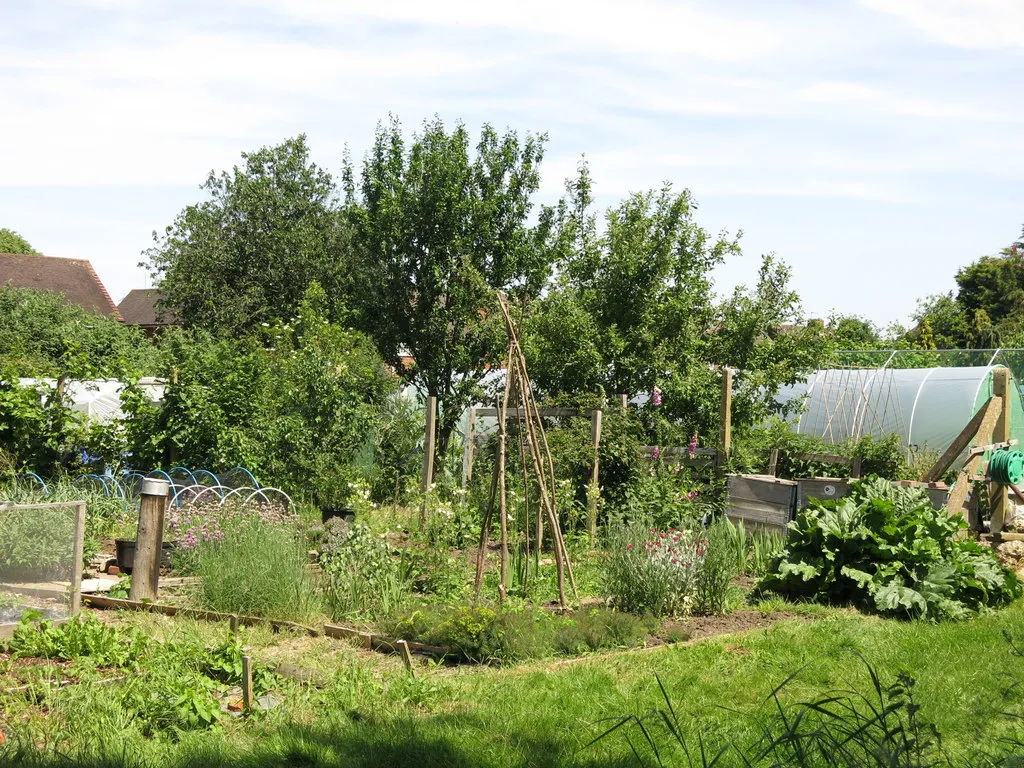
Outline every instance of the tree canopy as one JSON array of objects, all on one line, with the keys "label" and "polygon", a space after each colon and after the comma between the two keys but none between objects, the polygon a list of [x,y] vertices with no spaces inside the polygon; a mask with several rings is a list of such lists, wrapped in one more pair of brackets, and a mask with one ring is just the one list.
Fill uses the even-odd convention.
[{"label": "tree canopy", "polygon": [[331,175],[312,162],[304,134],[280,144],[243,154],[243,164],[219,175],[211,172],[203,187],[211,199],[185,208],[161,235],[154,233],[155,246],[146,251],[147,265],[161,288],[161,305],[190,327],[200,327],[221,334],[243,335],[255,325],[293,316],[310,283],[317,280],[326,292],[332,316],[345,274],[345,235],[337,209],[336,191]]},{"label": "tree canopy", "polygon": [[[456,422],[477,393],[479,382],[489,367],[500,365],[507,343],[494,292],[502,290],[520,297],[537,295],[547,280],[549,259],[542,243],[547,217],[534,227],[528,224],[538,184],[545,136],[500,134],[486,124],[472,147],[469,131],[459,123],[449,132],[438,118],[424,123],[420,132],[407,139],[396,119],[378,126],[373,144],[358,172],[350,163],[345,169],[346,217],[352,229],[354,290],[351,298],[365,329],[372,335],[384,359],[425,393],[440,400],[438,451],[443,454]],[[407,368],[407,355],[416,362]]]},{"label": "tree canopy", "polygon": [[0,253],[18,254],[25,255],[40,255],[26,239],[13,230],[5,228],[0,228]]}]

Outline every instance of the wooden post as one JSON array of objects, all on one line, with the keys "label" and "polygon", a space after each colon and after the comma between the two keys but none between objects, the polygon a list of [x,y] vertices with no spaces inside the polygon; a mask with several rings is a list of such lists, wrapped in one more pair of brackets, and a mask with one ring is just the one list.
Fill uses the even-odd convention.
[{"label": "wooden post", "polygon": [[778,448],[771,448],[769,455],[768,464],[766,474],[773,476],[777,475],[779,454],[780,453]]},{"label": "wooden post", "polygon": [[470,406],[463,448],[463,461],[462,480],[461,487],[465,489],[468,488],[472,480],[475,446],[475,431],[476,409]]},{"label": "wooden post", "polygon": [[87,512],[87,505],[85,501],[75,502],[75,539],[73,549],[73,560],[70,581],[70,613],[73,617],[81,610],[81,592],[83,569],[85,528]]},{"label": "wooden post", "polygon": [[624,412],[628,410],[628,394],[623,393],[619,395],[620,403],[621,410]]},{"label": "wooden post", "polygon": [[427,398],[426,408],[423,471],[421,490],[425,496],[433,480],[434,466],[434,456],[436,437],[437,397],[431,396]]},{"label": "wooden post", "polygon": [[854,456],[851,461],[851,477],[856,479],[862,477],[862,457],[858,456]]},{"label": "wooden post", "polygon": [[593,456],[590,481],[587,494],[588,514],[588,533],[591,548],[595,545],[600,491],[599,471],[600,457],[600,443],[603,411],[599,408],[593,411],[591,417],[591,435],[593,451]]},{"label": "wooden post", "polygon": [[722,370],[722,377],[720,407],[720,417],[719,450],[721,461],[728,461],[731,451],[731,410],[733,379],[733,370],[727,367]]},{"label": "wooden post", "polygon": [[[993,372],[993,383],[992,387],[993,397],[999,397],[1001,404],[1001,408],[993,429],[992,438],[993,443],[1006,442],[1010,440],[1010,428],[1011,408],[1009,394],[1009,369],[1005,367],[998,367]],[[991,482],[989,486],[989,495],[991,510],[990,532],[994,534],[1001,531],[1005,521],[1010,512],[1009,487]]]},{"label": "wooden post", "polygon": [[162,548],[162,540],[165,510],[168,501],[169,483],[165,480],[153,478],[145,478],[142,482],[138,528],[130,594],[130,600],[156,600],[159,592],[159,576]]},{"label": "wooden post", "polygon": [[403,639],[398,639],[396,644],[404,664],[410,676],[411,677],[415,678],[415,674],[410,649],[407,641]]},{"label": "wooden post", "polygon": [[248,712],[252,709],[254,703],[251,656],[246,655],[242,655],[242,681],[241,681],[242,695],[243,711]]}]

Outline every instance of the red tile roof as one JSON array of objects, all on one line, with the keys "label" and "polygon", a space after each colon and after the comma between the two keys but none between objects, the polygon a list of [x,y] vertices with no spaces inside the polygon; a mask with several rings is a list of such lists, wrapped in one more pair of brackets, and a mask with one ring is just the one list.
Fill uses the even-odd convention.
[{"label": "red tile roof", "polygon": [[118,310],[90,263],[86,260],[31,255],[9,254],[0,254],[0,285],[51,291],[64,294],[69,303],[76,304],[99,314],[112,315],[118,320],[122,319]]},{"label": "red tile roof", "polygon": [[156,304],[160,297],[159,289],[152,288],[148,289],[133,289],[122,300],[117,307],[126,323],[142,326],[163,326],[176,324],[174,319],[168,316],[165,310],[163,319],[159,319]]}]

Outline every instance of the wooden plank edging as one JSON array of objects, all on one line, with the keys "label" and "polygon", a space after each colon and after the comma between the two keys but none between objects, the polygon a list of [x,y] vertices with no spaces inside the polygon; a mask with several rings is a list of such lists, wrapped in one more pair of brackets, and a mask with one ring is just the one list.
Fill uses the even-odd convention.
[{"label": "wooden plank edging", "polygon": [[[364,648],[385,653],[400,653],[399,640],[358,630],[341,625],[324,624],[324,634],[329,637],[354,640]],[[459,656],[457,649],[451,647],[435,646],[413,641],[404,641],[410,652],[437,658]]]},{"label": "wooden plank edging", "polygon": [[260,624],[269,624],[276,629],[291,629],[301,631],[313,636],[322,635],[321,630],[294,622],[270,619],[254,616],[230,614],[198,609],[148,602],[127,600],[96,595],[83,595],[83,603],[99,609],[107,608],[125,610],[135,610],[173,616],[178,615],[210,621],[235,621],[248,627]]}]

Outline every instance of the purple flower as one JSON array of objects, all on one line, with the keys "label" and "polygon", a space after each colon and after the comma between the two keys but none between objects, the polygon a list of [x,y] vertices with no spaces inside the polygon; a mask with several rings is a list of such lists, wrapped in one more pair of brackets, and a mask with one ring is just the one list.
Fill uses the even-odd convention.
[{"label": "purple flower", "polygon": [[657,461],[660,457],[660,449],[658,446],[654,446],[652,452],[652,458]]},{"label": "purple flower", "polygon": [[658,387],[654,387],[652,393],[652,404],[656,407],[662,405],[662,391]]},{"label": "purple flower", "polygon": [[694,490],[690,490],[686,495],[686,498],[691,501],[698,497],[698,491]]}]

